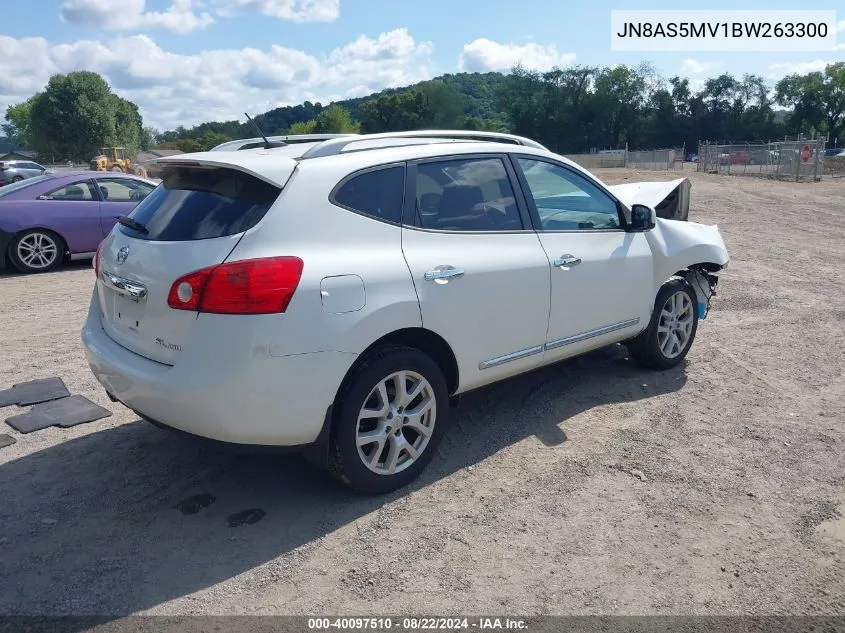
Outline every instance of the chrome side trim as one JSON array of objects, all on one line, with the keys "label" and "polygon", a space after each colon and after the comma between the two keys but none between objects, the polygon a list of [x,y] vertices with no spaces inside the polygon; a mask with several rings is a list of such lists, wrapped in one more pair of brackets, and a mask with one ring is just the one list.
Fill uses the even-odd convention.
[{"label": "chrome side trim", "polygon": [[583,341],[635,325],[640,322],[640,318],[627,319],[628,320],[598,328],[546,343],[544,347],[546,351],[558,348],[567,345]]},{"label": "chrome side trim", "polygon": [[73,261],[82,259],[86,259],[93,258],[96,252],[84,252],[80,253],[70,254],[70,259]]},{"label": "chrome side trim", "polygon": [[147,289],[144,285],[125,278],[120,277],[104,270],[101,275],[105,284],[119,293],[130,297],[136,300],[146,299]]},{"label": "chrome side trim", "polygon": [[508,354],[479,363],[479,369],[482,370],[490,368],[507,362],[524,358],[536,354],[540,353],[544,350],[542,344],[534,347],[528,348]]}]

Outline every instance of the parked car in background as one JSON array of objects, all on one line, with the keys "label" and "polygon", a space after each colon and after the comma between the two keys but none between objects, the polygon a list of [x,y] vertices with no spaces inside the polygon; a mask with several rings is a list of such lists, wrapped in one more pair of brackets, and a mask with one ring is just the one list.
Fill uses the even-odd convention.
[{"label": "parked car in background", "polygon": [[22,272],[33,273],[55,269],[68,259],[80,259],[93,256],[98,246],[114,225],[118,216],[127,214],[157,186],[154,182],[134,176],[115,173],[82,171],[57,174],[47,173],[0,188],[0,269],[10,263]]},{"label": "parked car in background", "polygon": [[825,156],[840,156],[845,155],[845,148],[830,148],[825,150]]},{"label": "parked car in background", "polygon": [[14,160],[0,162],[0,186],[20,181],[47,173],[49,170],[37,163],[31,161],[21,160]]}]

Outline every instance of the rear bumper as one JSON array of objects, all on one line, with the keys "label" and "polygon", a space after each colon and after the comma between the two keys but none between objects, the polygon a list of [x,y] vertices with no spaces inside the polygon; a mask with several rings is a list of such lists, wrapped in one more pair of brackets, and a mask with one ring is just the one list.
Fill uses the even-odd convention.
[{"label": "rear bumper", "polygon": [[128,350],[114,342],[103,330],[99,304],[93,299],[81,334],[86,356],[94,376],[112,396],[142,417],[190,434],[231,443],[257,445],[292,446],[312,444],[318,440],[329,408],[343,378],[356,356],[338,352],[319,352],[290,356],[274,357],[264,354],[245,327],[242,340],[209,341],[206,346],[194,345],[184,351],[175,366],[157,363]]}]

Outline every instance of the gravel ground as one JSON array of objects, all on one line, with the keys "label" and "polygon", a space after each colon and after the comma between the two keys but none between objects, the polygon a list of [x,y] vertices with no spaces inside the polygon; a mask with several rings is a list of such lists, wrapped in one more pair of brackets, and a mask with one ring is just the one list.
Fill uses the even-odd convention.
[{"label": "gravel ground", "polygon": [[[94,277],[87,262],[41,276],[0,275],[0,387],[40,377],[61,376],[71,390],[113,410],[113,417],[88,425],[16,435],[17,443],[0,451],[0,614],[437,614],[474,613],[569,614],[845,614],[845,361],[845,275],[845,186],[839,182],[800,185],[693,173],[691,219],[720,226],[733,259],[685,366],[659,374],[636,369],[617,346],[467,395],[435,460],[417,485],[383,498],[364,498],[347,492],[295,456],[279,456],[182,438],[137,420],[128,410],[109,402],[88,371],[78,340]],[[608,170],[600,174],[610,182],[673,178],[671,173]],[[4,418],[18,412],[14,407],[1,410]]]}]

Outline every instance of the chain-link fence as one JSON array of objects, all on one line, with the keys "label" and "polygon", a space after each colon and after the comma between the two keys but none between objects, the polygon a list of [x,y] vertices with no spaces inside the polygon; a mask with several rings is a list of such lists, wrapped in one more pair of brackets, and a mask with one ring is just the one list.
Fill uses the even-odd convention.
[{"label": "chain-link fence", "polygon": [[697,171],[708,173],[721,173],[739,175],[755,176],[798,181],[818,181],[824,172],[825,138],[797,138],[758,144],[718,144],[705,141],[699,143]]},{"label": "chain-link fence", "polygon": [[670,170],[683,169],[684,152],[683,148],[669,148],[667,149],[661,149],[641,151],[626,151],[626,167],[636,169],[665,171]]},{"label": "chain-link fence", "polygon": [[684,160],[684,148],[669,148],[640,151],[630,151],[625,149],[583,154],[568,154],[564,156],[586,169],[607,168],[626,168],[645,170],[657,170],[661,171],[682,169]]}]

